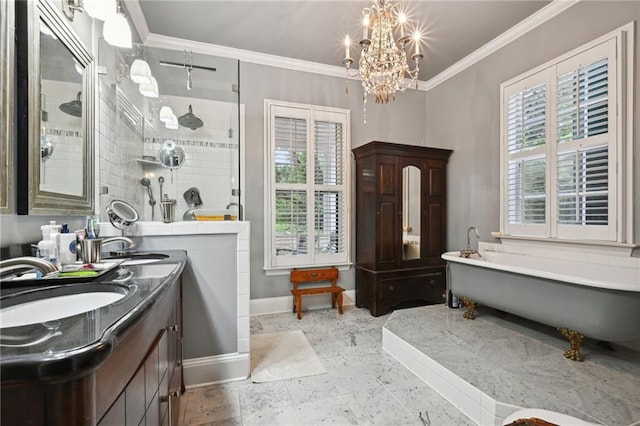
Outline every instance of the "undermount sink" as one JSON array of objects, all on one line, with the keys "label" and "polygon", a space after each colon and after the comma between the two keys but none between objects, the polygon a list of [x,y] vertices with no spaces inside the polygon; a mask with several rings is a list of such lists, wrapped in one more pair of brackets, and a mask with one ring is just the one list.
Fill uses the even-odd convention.
[{"label": "undermount sink", "polygon": [[161,259],[141,258],[143,259],[137,258],[133,259],[130,259],[125,261],[120,265],[123,266],[127,266],[154,263],[159,261],[163,259]]},{"label": "undermount sink", "polygon": [[162,253],[129,253],[122,256],[114,257],[117,258],[122,258],[127,259],[120,265],[124,266],[146,264],[150,263],[154,263],[169,257],[169,255]]},{"label": "undermount sink", "polygon": [[124,285],[92,283],[65,285],[25,291],[20,293],[2,297],[0,312],[0,327],[5,328],[36,324],[65,318],[91,311],[112,304],[125,297],[129,292],[129,288]]}]

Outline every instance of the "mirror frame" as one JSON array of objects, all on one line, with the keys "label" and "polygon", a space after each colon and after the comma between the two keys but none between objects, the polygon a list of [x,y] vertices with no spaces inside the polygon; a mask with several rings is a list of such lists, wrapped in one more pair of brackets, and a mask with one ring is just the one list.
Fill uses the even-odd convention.
[{"label": "mirror frame", "polygon": [[0,0],[0,58],[2,62],[0,66],[0,166],[0,214],[13,213],[14,189],[13,185],[14,177],[14,152],[13,147],[14,91],[13,87],[14,75],[14,44],[8,41],[14,40],[14,15],[13,0]]},{"label": "mirror frame", "polygon": [[[22,215],[77,215],[92,214],[94,210],[94,86],[95,79],[94,59],[78,35],[69,25],[60,11],[48,0],[15,0],[16,18],[16,60],[17,80],[16,88],[17,102],[17,169],[16,196],[17,214]],[[46,23],[60,41],[84,68],[82,88],[84,98],[83,103],[82,129],[84,150],[83,163],[83,193],[79,196],[40,190],[40,138],[41,126],[40,83],[41,79],[40,60],[40,20]]]}]

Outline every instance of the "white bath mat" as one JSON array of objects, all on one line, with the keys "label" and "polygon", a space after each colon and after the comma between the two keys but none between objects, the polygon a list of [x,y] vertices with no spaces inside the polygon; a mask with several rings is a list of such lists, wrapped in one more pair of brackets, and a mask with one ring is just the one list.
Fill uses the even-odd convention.
[{"label": "white bath mat", "polygon": [[327,373],[326,370],[302,331],[292,331],[251,335],[250,342],[251,368],[251,376],[254,383],[270,382]]}]

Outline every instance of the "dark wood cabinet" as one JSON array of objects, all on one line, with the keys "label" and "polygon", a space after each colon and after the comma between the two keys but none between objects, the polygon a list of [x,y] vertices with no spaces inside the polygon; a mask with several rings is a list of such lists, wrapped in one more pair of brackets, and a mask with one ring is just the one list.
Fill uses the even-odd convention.
[{"label": "dark wood cabinet", "polygon": [[0,423],[8,425],[90,426],[165,425],[179,425],[180,396],[184,391],[182,364],[182,279],[178,278],[175,282],[166,285],[151,304],[145,306],[139,319],[114,337],[118,342],[113,351],[105,354],[101,347],[96,347],[94,356],[106,358],[97,369],[87,370],[82,363],[61,359],[59,368],[72,371],[60,377],[43,380],[37,378],[14,381],[3,381],[1,394]]},{"label": "dark wood cabinet", "polygon": [[372,142],[353,149],[356,162],[356,306],[367,307],[373,316],[379,316],[399,307],[442,302],[445,291],[445,262],[439,257],[445,250],[446,226],[446,169],[451,150],[378,142]]},{"label": "dark wood cabinet", "polygon": [[[156,329],[155,334],[147,333],[143,336],[133,334],[126,339],[116,352],[120,351],[123,356],[132,355],[135,350],[132,346],[142,339],[151,339],[151,344],[144,353],[143,358],[139,361],[137,369],[118,397],[102,416],[97,426],[114,425],[126,426],[143,424],[152,425],[179,425],[179,397],[184,391],[182,372],[182,284],[173,286],[168,295],[163,298],[161,305],[153,310],[159,316],[154,319],[165,326]],[[127,373],[112,371],[109,361],[98,371],[98,382],[101,378],[114,375],[126,381]],[[118,421],[124,419],[124,423],[114,423],[114,418]],[[98,417],[102,405],[98,403]],[[123,398],[125,403],[119,404]],[[114,363],[113,368],[119,368]],[[151,327],[155,324],[146,324]],[[143,323],[138,327],[144,327]]]}]

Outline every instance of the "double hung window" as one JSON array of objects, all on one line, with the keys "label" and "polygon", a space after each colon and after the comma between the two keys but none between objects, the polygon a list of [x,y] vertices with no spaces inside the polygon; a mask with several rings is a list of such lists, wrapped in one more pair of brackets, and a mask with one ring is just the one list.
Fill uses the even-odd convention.
[{"label": "double hung window", "polygon": [[269,207],[265,219],[265,269],[275,269],[308,266],[322,266],[346,264],[350,262],[349,236],[350,222],[349,211],[349,111],[340,109],[269,101],[265,101],[265,117],[267,141],[266,189],[265,204]]},{"label": "double hung window", "polygon": [[625,189],[632,184],[631,173],[625,165],[625,155],[631,155],[632,142],[625,144],[624,113],[630,107],[624,103],[626,90],[623,31],[618,31],[534,70],[501,85],[502,106],[502,229],[504,234],[513,236],[618,242],[629,242],[631,233],[624,235],[624,229],[632,226],[631,219],[623,208],[634,200],[625,198]]}]

